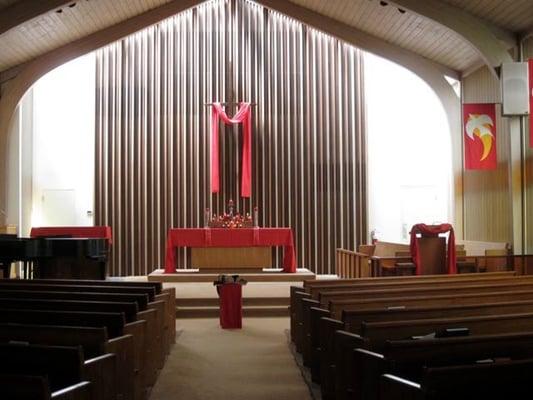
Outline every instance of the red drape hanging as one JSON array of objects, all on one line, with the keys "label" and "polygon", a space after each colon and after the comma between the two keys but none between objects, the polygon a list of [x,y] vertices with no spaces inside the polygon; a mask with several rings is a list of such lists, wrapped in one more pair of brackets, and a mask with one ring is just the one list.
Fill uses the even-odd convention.
[{"label": "red drape hanging", "polygon": [[451,224],[432,225],[420,224],[416,224],[411,228],[410,247],[411,255],[416,267],[416,274],[419,275],[421,274],[420,266],[421,268],[420,255],[416,238],[417,233],[428,235],[437,235],[441,233],[449,232],[448,245],[448,274],[457,274],[455,244],[454,231]]},{"label": "red drape hanging", "polygon": [[227,124],[231,124],[242,123],[243,127],[242,155],[241,172],[241,197],[250,197],[251,193],[251,110],[250,103],[240,102],[238,112],[231,118],[229,118],[220,103],[213,103],[212,109],[211,124],[212,133],[211,138],[211,189],[212,193],[219,193],[219,118]]}]

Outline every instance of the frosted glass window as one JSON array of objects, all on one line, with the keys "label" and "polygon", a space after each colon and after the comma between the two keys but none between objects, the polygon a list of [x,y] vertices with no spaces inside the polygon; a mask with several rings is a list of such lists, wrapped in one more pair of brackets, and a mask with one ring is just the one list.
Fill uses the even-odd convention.
[{"label": "frosted glass window", "polygon": [[367,110],[368,157],[369,231],[375,230],[379,240],[406,243],[411,226],[416,223],[435,223],[452,222],[451,199],[451,164],[452,160],[450,131],[445,111],[438,97],[426,83],[413,73],[396,64],[365,52],[365,85]]}]

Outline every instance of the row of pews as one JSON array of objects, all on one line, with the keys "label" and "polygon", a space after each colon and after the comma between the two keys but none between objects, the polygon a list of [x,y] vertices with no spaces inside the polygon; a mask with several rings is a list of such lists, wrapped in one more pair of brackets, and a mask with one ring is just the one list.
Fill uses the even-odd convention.
[{"label": "row of pews", "polygon": [[18,280],[0,279],[0,398],[23,400],[145,400],[148,396],[149,390],[154,384],[175,339],[175,289],[163,289],[161,283],[151,282],[68,280]]},{"label": "row of pews", "polygon": [[310,369],[312,380],[320,385],[323,399],[348,400],[398,400],[484,398],[529,398],[533,393],[533,277],[515,276],[514,272],[469,274],[305,281],[303,287],[291,287],[291,338],[305,365]]}]

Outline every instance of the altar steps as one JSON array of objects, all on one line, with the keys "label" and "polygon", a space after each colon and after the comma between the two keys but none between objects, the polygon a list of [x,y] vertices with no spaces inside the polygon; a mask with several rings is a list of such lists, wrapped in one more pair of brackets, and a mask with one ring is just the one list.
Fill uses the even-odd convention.
[{"label": "altar steps", "polygon": [[[289,315],[288,307],[289,305],[289,297],[256,297],[246,298],[243,298],[243,317],[285,317]],[[217,318],[219,315],[219,304],[217,298],[177,298],[176,318]]]},{"label": "altar steps", "polygon": [[[249,306],[247,307],[243,307],[243,317],[289,317],[288,306]],[[219,318],[219,307],[183,307],[176,309],[176,319],[195,318]]]}]

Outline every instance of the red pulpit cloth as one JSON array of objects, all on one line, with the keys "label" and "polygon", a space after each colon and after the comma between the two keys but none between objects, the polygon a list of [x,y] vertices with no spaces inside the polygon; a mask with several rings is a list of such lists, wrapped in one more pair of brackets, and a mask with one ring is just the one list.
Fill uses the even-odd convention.
[{"label": "red pulpit cloth", "polygon": [[297,264],[296,251],[294,247],[292,230],[289,228],[241,228],[235,229],[213,228],[174,228],[169,230],[167,237],[166,252],[165,273],[176,273],[175,252],[175,247],[259,247],[284,246],[283,271],[287,273],[295,273]]},{"label": "red pulpit cloth", "polygon": [[226,124],[230,124],[243,123],[243,129],[242,152],[241,175],[241,197],[250,197],[251,193],[251,109],[249,103],[241,102],[238,110],[232,119],[228,117],[220,103],[213,103],[212,111],[211,124],[212,133],[211,136],[211,189],[212,193],[219,193],[219,118],[223,120]]},{"label": "red pulpit cloth", "polygon": [[30,233],[30,237],[35,238],[40,237],[55,236],[68,235],[75,238],[103,238],[108,240],[109,245],[112,245],[112,231],[110,226],[65,226],[63,227],[33,227]]},{"label": "red pulpit cloth", "polygon": [[220,309],[220,324],[223,329],[242,329],[242,285],[237,283],[225,283],[227,284],[218,285],[217,288],[219,293]]},{"label": "red pulpit cloth", "polygon": [[457,273],[454,231],[451,224],[432,225],[420,224],[415,224],[411,230],[410,247],[411,255],[416,267],[416,274],[421,275],[420,266],[420,255],[418,250],[418,246],[416,238],[417,233],[428,236],[436,236],[441,233],[449,232],[448,245],[448,274],[453,274]]}]

